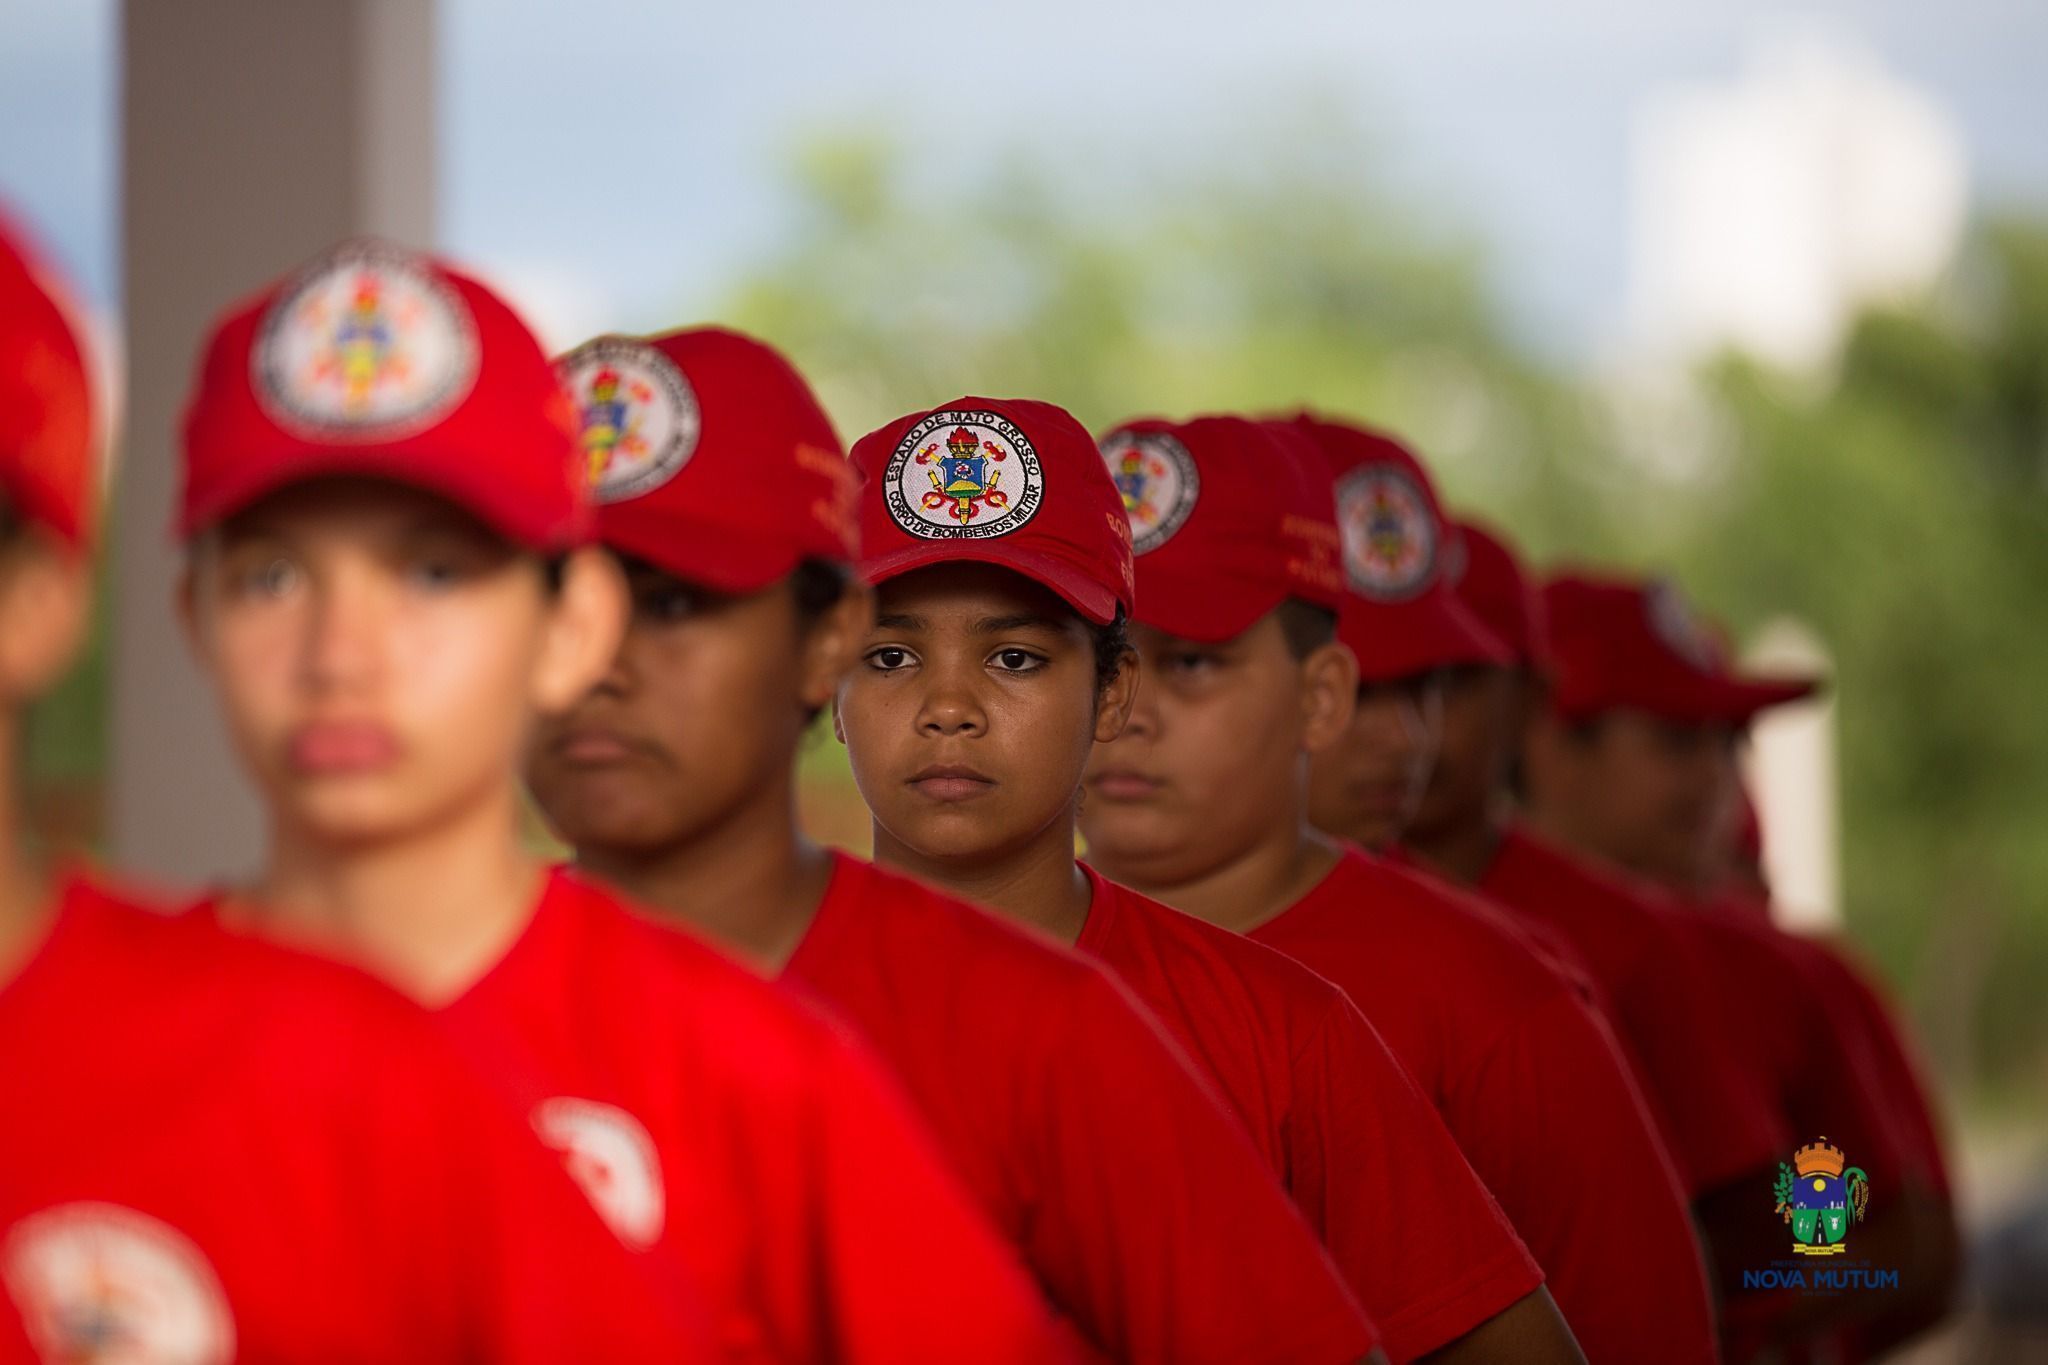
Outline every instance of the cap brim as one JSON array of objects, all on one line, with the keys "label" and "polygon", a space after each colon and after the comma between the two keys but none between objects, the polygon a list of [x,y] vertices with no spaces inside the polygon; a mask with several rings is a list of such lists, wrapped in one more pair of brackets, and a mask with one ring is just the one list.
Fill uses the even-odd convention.
[{"label": "cap brim", "polygon": [[1449,593],[1436,589],[1412,601],[1395,604],[1374,603],[1352,595],[1339,612],[1339,639],[1357,656],[1362,682],[1386,682],[1457,665],[1511,666],[1514,653],[1482,625],[1475,616]]},{"label": "cap brim", "polygon": [[1116,595],[1075,566],[1056,557],[1032,550],[1004,550],[992,541],[949,538],[919,542],[861,561],[860,574],[868,583],[878,585],[918,569],[948,563],[975,562],[1010,569],[1051,590],[1089,622],[1104,626],[1115,619],[1118,603]]},{"label": "cap brim", "polygon": [[723,524],[679,519],[673,515],[642,517],[629,510],[638,503],[621,503],[597,508],[595,533],[600,542],[621,554],[637,558],[681,580],[727,594],[740,595],[755,593],[791,575],[804,557],[803,552],[791,544]]},{"label": "cap brim", "polygon": [[1149,569],[1143,556],[1137,562],[1138,591],[1135,621],[1179,638],[1211,645],[1238,638],[1286,600],[1286,592],[1261,591],[1236,575],[1200,570],[1165,573]]},{"label": "cap brim", "polygon": [[1759,679],[1721,678],[1702,675],[1681,679],[1638,683],[1589,695],[1568,686],[1559,692],[1553,705],[1570,720],[1588,718],[1609,711],[1626,709],[1681,723],[1745,726],[1763,711],[1811,697],[1825,685],[1818,679]]},{"label": "cap brim", "polygon": [[304,483],[333,478],[359,478],[395,484],[442,497],[516,544],[544,553],[569,548],[588,539],[589,517],[579,503],[577,516],[564,519],[559,509],[539,510],[514,487],[494,476],[490,463],[452,452],[443,458],[422,458],[422,446],[417,443],[385,447],[327,446],[278,461],[247,461],[230,474],[209,479],[208,495],[185,505],[178,532],[186,540],[273,494]]}]

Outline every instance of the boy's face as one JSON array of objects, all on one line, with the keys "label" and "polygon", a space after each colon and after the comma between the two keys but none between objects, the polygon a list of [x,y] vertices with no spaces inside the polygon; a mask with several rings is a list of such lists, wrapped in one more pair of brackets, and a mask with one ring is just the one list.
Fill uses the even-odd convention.
[{"label": "boy's face", "polygon": [[1710,884],[1717,876],[1735,803],[1739,730],[1733,724],[1674,721],[1632,710],[1616,710],[1600,717],[1587,727],[1575,730],[1548,716],[1534,729],[1527,751],[1527,776],[1532,800],[1552,826],[1578,846],[1668,886],[1691,890]]},{"label": "boy's face", "polygon": [[929,567],[886,582],[878,590],[874,628],[836,703],[835,729],[847,746],[855,780],[876,821],[877,845],[892,841],[926,859],[983,859],[1023,848],[1055,823],[1070,824],[1084,766],[1098,741],[1116,735],[1129,699],[1131,668],[1098,695],[1092,632],[1058,596],[1016,573],[992,566],[960,562]]},{"label": "boy's face", "polygon": [[603,680],[565,714],[542,723],[530,751],[525,774],[535,798],[560,836],[584,853],[651,854],[702,836],[752,799],[780,799],[786,812],[788,772],[812,711],[829,700],[848,651],[821,660],[811,629],[833,629],[831,620],[807,630],[788,580],[738,598],[701,591],[654,567],[631,561],[625,567],[633,611],[625,639]]},{"label": "boy's face", "polygon": [[1344,725],[1356,676],[1349,652],[1326,645],[1305,662],[1294,657],[1278,617],[1270,613],[1243,634],[1219,645],[1190,641],[1141,625],[1133,634],[1141,659],[1140,684],[1129,722],[1119,738],[1098,748],[1089,763],[1081,826],[1092,860],[1113,874],[1149,886],[1183,885],[1228,864],[1275,835],[1295,836],[1300,828],[1306,755]]},{"label": "boy's face", "polygon": [[[0,501],[0,723],[48,691],[61,678],[82,643],[90,621],[92,598],[92,563],[87,556],[67,550],[40,529],[15,523],[5,503]],[[0,791],[13,774],[0,772]]]},{"label": "boy's face", "polygon": [[592,594],[618,591],[613,580],[594,588],[589,554],[570,556],[560,592],[549,594],[541,565],[444,501],[394,485],[339,479],[288,488],[233,517],[196,548],[185,586],[186,618],[198,651],[219,692],[233,739],[281,823],[327,841],[373,842],[426,829],[515,779],[520,751],[536,710],[565,705],[596,671],[615,639],[619,603]]},{"label": "boy's face", "polygon": [[1518,671],[1474,665],[1446,671],[1443,676],[1439,741],[1423,797],[1404,833],[1419,838],[1462,827],[1485,818],[1507,785],[1513,756],[1519,750],[1524,682]]},{"label": "boy's face", "polygon": [[1311,769],[1309,796],[1310,819],[1317,828],[1371,848],[1382,848],[1398,840],[1414,817],[1428,783],[1441,731],[1443,696],[1441,673],[1431,672],[1392,682],[1361,685],[1352,723],[1338,743],[1316,757]]}]

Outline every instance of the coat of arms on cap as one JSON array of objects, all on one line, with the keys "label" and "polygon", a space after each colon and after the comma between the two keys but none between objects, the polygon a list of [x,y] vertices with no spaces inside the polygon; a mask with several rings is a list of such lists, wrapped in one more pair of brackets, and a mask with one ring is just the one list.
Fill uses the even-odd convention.
[{"label": "coat of arms on cap", "polygon": [[696,448],[701,430],[701,415],[696,396],[686,377],[667,355],[646,342],[624,337],[601,337],[585,344],[558,361],[558,372],[575,410],[592,493],[598,503],[618,502],[643,495],[667,483],[684,466]]},{"label": "coat of arms on cap", "polygon": [[931,413],[912,426],[896,447],[883,477],[883,494],[892,519],[906,532],[924,539],[1001,537],[1024,526],[1038,512],[1045,485],[1037,452],[1024,432],[1001,414],[988,410],[950,409]]},{"label": "coat of arms on cap", "polygon": [[43,1359],[57,1361],[136,1360],[175,1365],[225,1365],[235,1357],[236,1333],[226,1296],[210,1263],[185,1235],[157,1219],[119,1205],[88,1202],[54,1206],[23,1219],[9,1232],[0,1264],[7,1291],[19,1309],[25,1332]]},{"label": "coat of arms on cap", "polygon": [[462,402],[475,382],[479,361],[476,322],[455,288],[425,259],[385,243],[366,241],[345,244],[302,272],[283,289],[262,320],[252,352],[252,384],[259,402],[278,424],[305,435],[363,441],[388,439],[430,428]]},{"label": "coat of arms on cap", "polygon": [[1644,592],[1644,603],[1648,622],[1655,637],[1676,655],[1697,670],[1710,673],[1718,671],[1721,665],[1720,651],[1711,637],[1692,612],[1682,592],[1669,580],[1657,579],[1648,584]]},{"label": "coat of arms on cap", "polygon": [[1405,472],[1395,467],[1370,465],[1357,468],[1340,477],[1335,492],[1347,579],[1354,591],[1374,601],[1400,602],[1414,597],[1429,585],[1437,562],[1438,534],[1435,516],[1421,487]]},{"label": "coat of arms on cap", "polygon": [[1165,433],[1124,431],[1112,434],[1100,447],[1129,517],[1133,552],[1141,555],[1159,547],[1185,524],[1200,494],[1199,470],[1182,442]]}]

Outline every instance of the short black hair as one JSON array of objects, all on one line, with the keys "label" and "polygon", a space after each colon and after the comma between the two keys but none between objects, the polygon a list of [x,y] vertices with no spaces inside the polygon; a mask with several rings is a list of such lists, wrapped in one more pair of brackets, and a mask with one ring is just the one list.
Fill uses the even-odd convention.
[{"label": "short black hair", "polygon": [[1089,622],[1094,661],[1096,694],[1099,699],[1122,668],[1126,655],[1132,652],[1127,614],[1120,604],[1113,618],[1109,623],[1098,625]]},{"label": "short black hair", "polygon": [[1291,597],[1284,600],[1275,608],[1273,613],[1281,628],[1290,654],[1296,662],[1305,661],[1310,654],[1336,639],[1337,613],[1329,608]]},{"label": "short black hair", "polygon": [[852,576],[847,566],[838,562],[818,557],[805,557],[790,574],[795,606],[801,625],[807,629],[821,618],[844,598],[852,584]]}]

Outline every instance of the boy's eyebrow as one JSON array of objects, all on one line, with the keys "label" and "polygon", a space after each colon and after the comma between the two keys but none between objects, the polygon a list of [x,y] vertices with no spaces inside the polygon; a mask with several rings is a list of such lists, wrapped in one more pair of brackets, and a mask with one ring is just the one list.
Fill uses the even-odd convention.
[{"label": "boy's eyebrow", "polygon": [[915,631],[924,629],[926,623],[923,617],[905,613],[892,612],[878,614],[875,619],[875,627],[880,628],[898,629]]},{"label": "boy's eyebrow", "polygon": [[1036,628],[1059,634],[1062,628],[1062,623],[1036,613],[1017,614],[982,618],[975,625],[975,632],[985,634],[995,634],[1017,629]]}]

